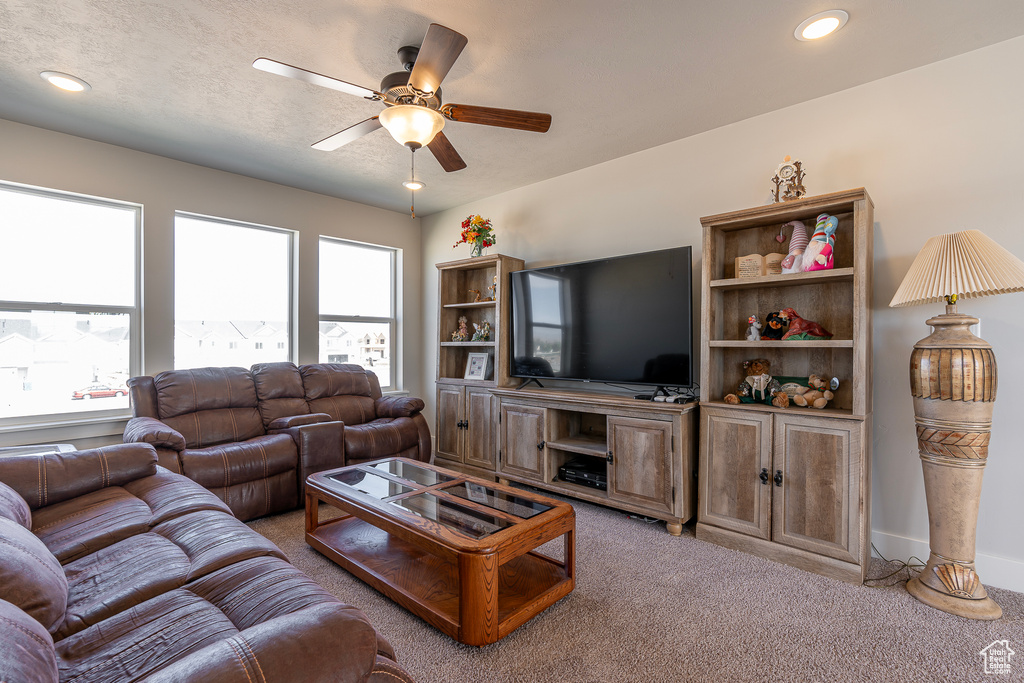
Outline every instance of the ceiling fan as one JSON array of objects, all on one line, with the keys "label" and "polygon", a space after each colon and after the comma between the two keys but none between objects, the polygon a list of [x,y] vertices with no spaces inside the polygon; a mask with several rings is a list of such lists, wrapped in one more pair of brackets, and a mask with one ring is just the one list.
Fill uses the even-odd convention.
[{"label": "ceiling fan", "polygon": [[441,130],[446,120],[544,133],[550,128],[550,114],[459,104],[442,104],[440,84],[469,41],[464,35],[438,24],[430,24],[420,47],[402,47],[397,53],[406,71],[389,74],[381,81],[380,92],[266,58],[259,58],[252,64],[255,68],[383,103],[386,108],[379,114],[347,128],[312,145],[317,150],[332,151],[382,127],[386,128],[398,142],[414,150],[426,145],[446,172],[461,170],[467,165]]}]

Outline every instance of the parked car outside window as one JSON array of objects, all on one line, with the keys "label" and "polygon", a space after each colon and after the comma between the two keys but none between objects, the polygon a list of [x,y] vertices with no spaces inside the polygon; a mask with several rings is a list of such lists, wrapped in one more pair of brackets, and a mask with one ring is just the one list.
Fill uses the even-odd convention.
[{"label": "parked car outside window", "polygon": [[75,400],[110,397],[119,397],[127,394],[127,387],[113,387],[103,384],[92,384],[87,387],[73,392],[72,399]]}]

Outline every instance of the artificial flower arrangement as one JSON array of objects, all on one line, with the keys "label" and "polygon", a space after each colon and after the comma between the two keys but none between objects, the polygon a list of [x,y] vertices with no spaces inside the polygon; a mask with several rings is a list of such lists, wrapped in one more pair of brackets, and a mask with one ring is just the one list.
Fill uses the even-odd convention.
[{"label": "artificial flower arrangement", "polygon": [[471,256],[479,256],[483,249],[496,244],[496,237],[492,223],[490,219],[485,219],[479,215],[471,215],[462,222],[462,231],[460,239],[453,245],[453,249],[463,242],[471,245]]}]

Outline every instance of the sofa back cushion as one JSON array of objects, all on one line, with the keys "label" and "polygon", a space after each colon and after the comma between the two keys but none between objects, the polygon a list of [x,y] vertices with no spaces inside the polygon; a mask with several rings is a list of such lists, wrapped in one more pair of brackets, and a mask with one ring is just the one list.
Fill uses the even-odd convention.
[{"label": "sofa back cushion", "polygon": [[0,597],[0,681],[31,681],[35,683],[58,683],[58,669],[55,650],[51,636],[40,624],[16,606]]},{"label": "sofa back cushion", "polygon": [[6,518],[19,524],[27,529],[31,529],[31,512],[28,504],[20,494],[9,486],[0,481],[0,518]]},{"label": "sofa back cushion", "polygon": [[311,364],[299,366],[305,391],[305,395],[310,412],[329,414],[332,419],[342,421],[347,425],[361,424],[375,419],[375,398],[379,397],[379,383],[377,390],[377,397],[373,395],[373,384],[368,377],[368,373],[360,366],[352,364]]},{"label": "sofa back cushion", "polygon": [[255,386],[249,371],[235,367],[212,367],[164,372],[154,377],[160,419],[185,437],[187,448],[202,448],[223,443],[244,441],[266,433],[259,411]]},{"label": "sofa back cushion", "polygon": [[64,619],[68,597],[68,584],[61,565],[40,539],[23,526],[7,518],[0,518],[0,584],[3,588],[3,598],[21,609],[37,620],[42,626],[51,632],[57,628]]},{"label": "sofa back cushion", "polygon": [[309,414],[310,410],[306,402],[302,377],[297,367],[289,362],[255,364],[251,367],[251,373],[254,383],[258,401],[258,406],[265,429],[275,420],[284,417]]}]

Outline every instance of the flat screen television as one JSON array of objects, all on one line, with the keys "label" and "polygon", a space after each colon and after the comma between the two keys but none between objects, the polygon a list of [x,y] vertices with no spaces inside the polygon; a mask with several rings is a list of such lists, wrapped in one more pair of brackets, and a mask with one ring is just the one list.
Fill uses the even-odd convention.
[{"label": "flat screen television", "polygon": [[511,273],[512,328],[511,333],[511,376],[528,380],[545,379],[683,388],[692,388],[692,313],[691,246],[519,271]]}]

